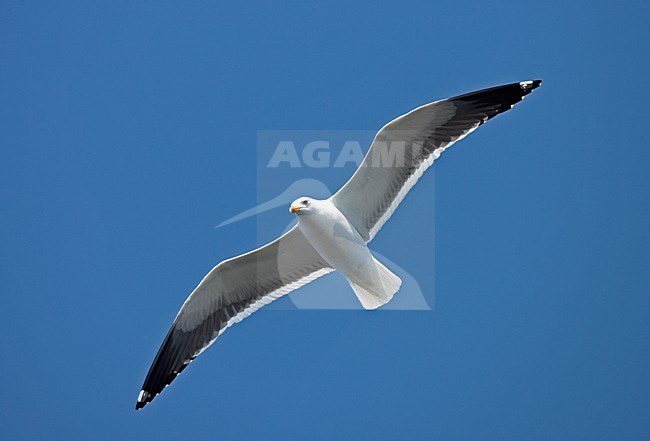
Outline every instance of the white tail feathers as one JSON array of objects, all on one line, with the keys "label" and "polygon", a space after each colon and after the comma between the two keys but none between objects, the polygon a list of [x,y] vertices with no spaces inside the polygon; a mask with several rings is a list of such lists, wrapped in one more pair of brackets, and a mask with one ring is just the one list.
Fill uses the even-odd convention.
[{"label": "white tail feathers", "polygon": [[362,305],[366,309],[376,309],[390,301],[394,295],[399,289],[402,283],[401,279],[390,271],[381,263],[377,260],[373,258],[379,278],[371,283],[358,284],[348,279],[352,288]]}]

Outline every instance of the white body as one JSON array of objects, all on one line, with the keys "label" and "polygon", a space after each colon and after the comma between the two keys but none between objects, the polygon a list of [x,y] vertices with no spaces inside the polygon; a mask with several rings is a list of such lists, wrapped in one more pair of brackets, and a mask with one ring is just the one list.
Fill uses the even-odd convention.
[{"label": "white body", "polygon": [[370,309],[375,309],[390,300],[401,284],[401,280],[387,269],[373,257],[365,242],[356,229],[333,203],[329,200],[321,200],[309,199],[309,208],[298,212],[298,225],[304,236],[327,263],[346,277],[365,308]]},{"label": "white body", "polygon": [[335,269],[347,276],[353,276],[361,270],[366,269],[368,265],[373,264],[373,258],[366,244],[353,226],[335,206],[328,200],[317,201],[311,198],[311,205],[315,208],[313,212],[298,215],[298,225],[304,235],[317,252]]}]

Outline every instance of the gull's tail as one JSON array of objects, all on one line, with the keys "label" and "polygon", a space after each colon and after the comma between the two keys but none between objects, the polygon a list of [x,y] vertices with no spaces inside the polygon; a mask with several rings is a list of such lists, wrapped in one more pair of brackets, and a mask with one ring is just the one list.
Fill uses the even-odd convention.
[{"label": "gull's tail", "polygon": [[378,277],[371,283],[356,283],[348,279],[349,283],[362,305],[366,309],[376,309],[390,301],[394,295],[399,289],[402,282],[400,278],[389,270],[380,262],[373,258],[374,263]]}]

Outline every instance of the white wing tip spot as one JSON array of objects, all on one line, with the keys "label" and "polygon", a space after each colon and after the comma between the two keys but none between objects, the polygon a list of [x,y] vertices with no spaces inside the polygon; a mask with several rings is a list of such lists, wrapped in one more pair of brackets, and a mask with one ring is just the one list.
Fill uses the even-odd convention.
[{"label": "white wing tip spot", "polygon": [[519,83],[520,87],[525,90],[529,88],[533,85],[533,81],[529,81],[531,80],[527,81],[524,81]]}]

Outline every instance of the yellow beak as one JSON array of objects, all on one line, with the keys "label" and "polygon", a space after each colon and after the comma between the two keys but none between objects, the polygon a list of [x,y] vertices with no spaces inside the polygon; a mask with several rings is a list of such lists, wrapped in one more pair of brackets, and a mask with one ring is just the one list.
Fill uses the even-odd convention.
[{"label": "yellow beak", "polygon": [[300,211],[301,207],[292,205],[289,210],[290,213],[298,213],[296,212]]}]

